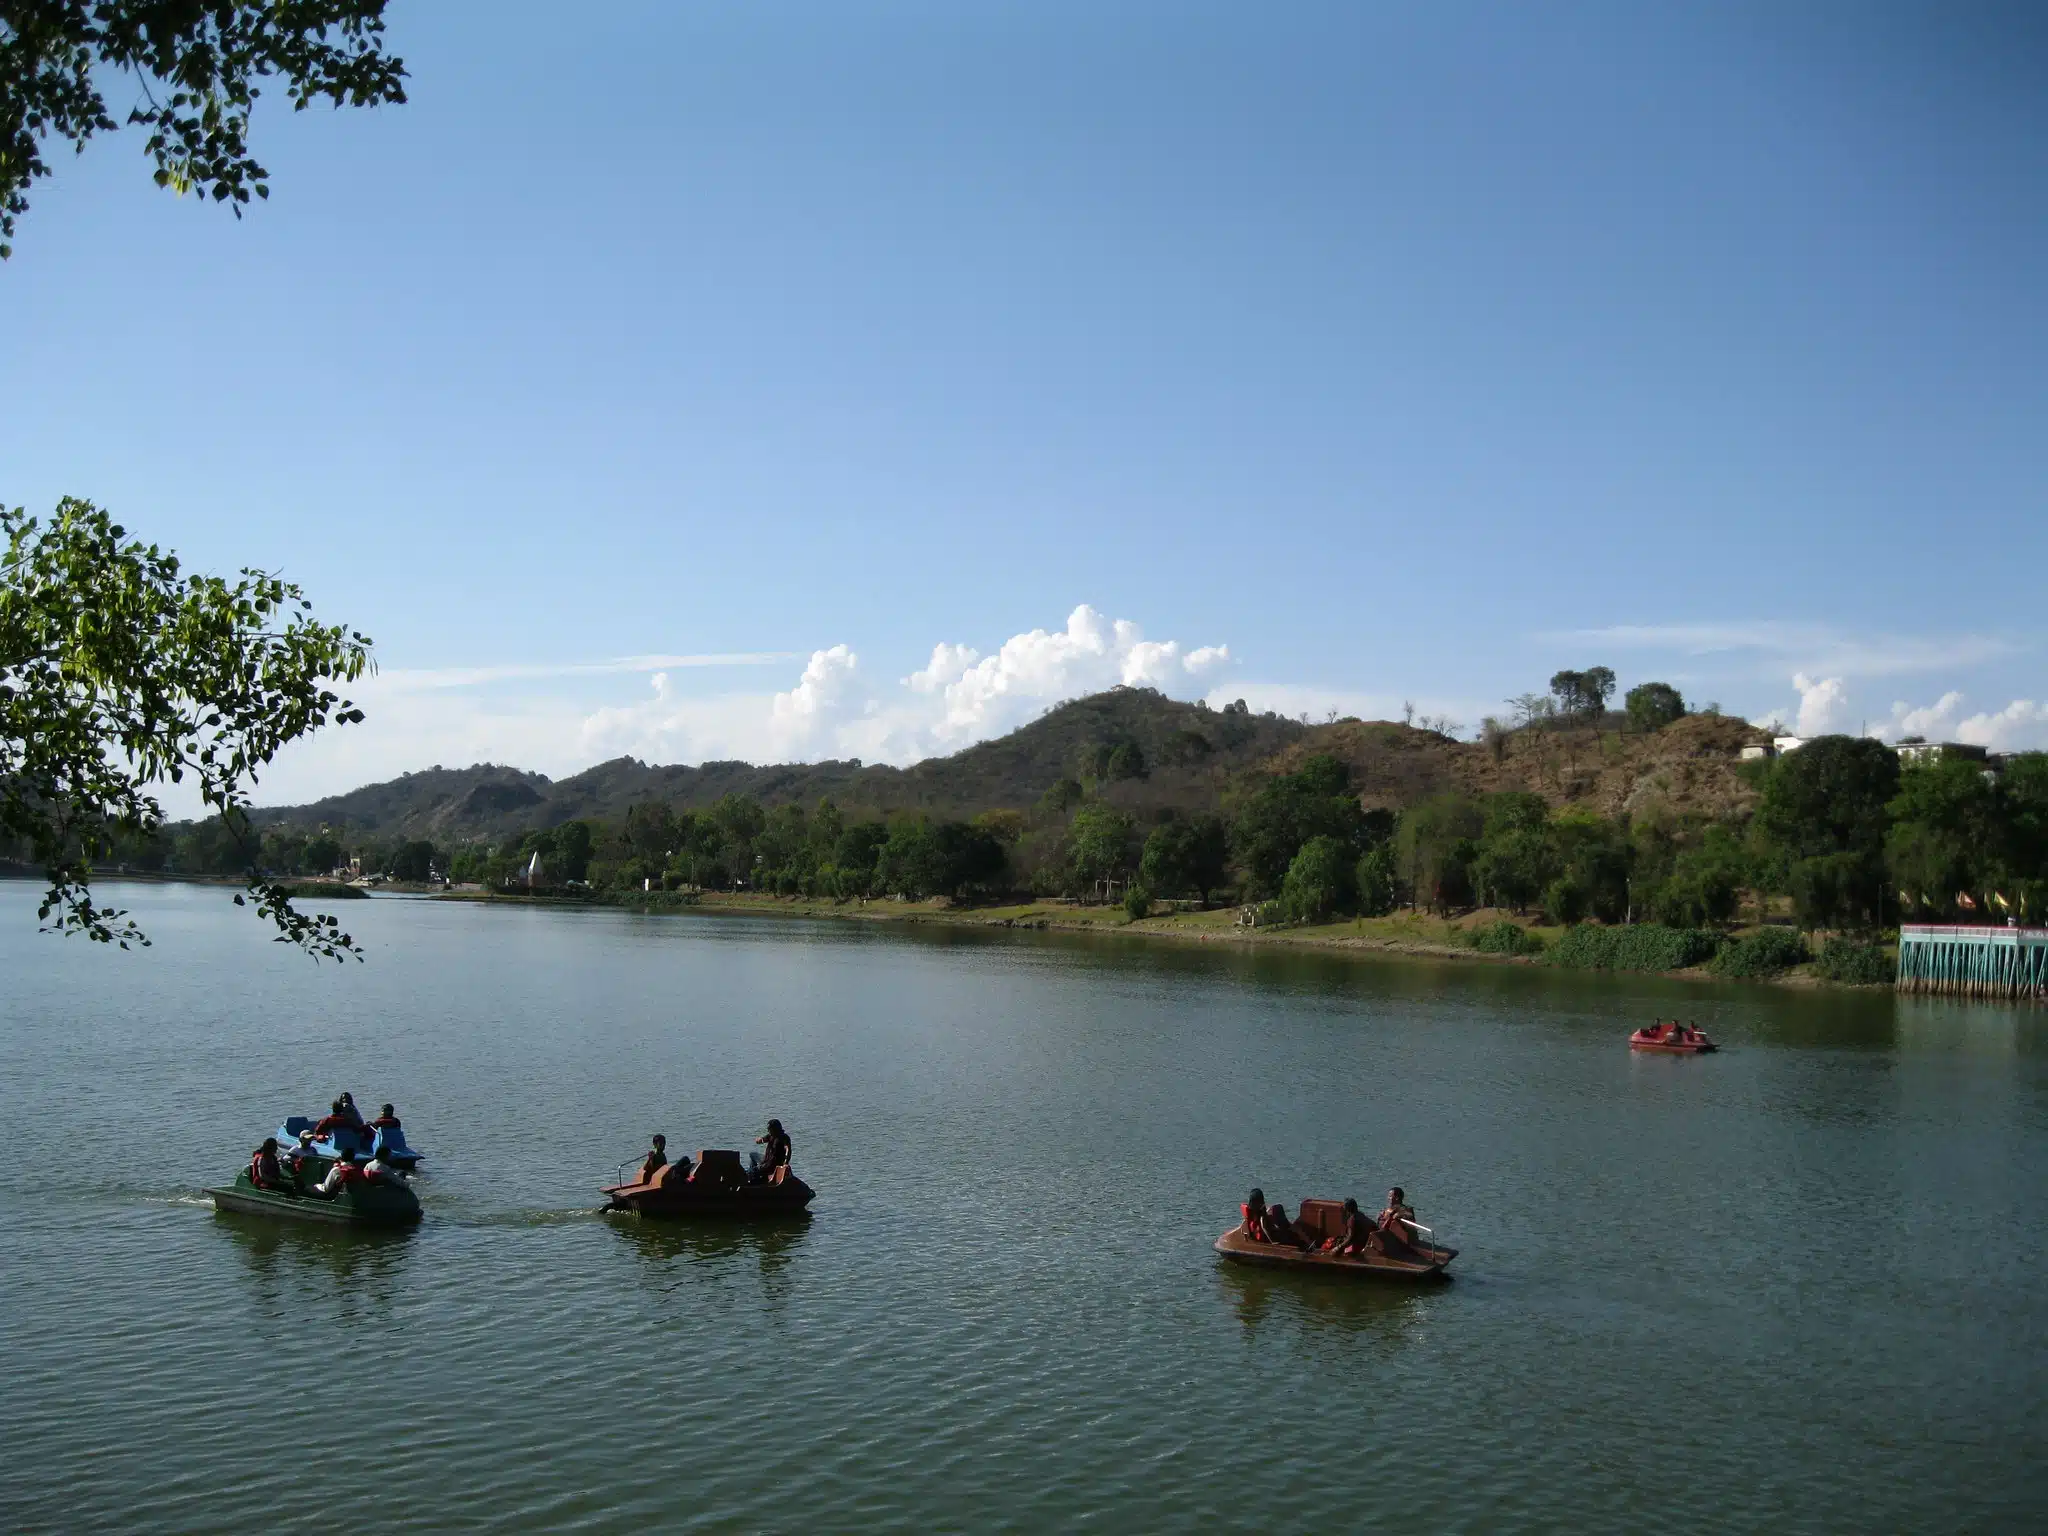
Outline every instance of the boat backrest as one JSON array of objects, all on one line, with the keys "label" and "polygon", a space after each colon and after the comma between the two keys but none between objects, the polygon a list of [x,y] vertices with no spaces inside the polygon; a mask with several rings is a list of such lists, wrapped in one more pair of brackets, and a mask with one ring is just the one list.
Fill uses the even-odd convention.
[{"label": "boat backrest", "polygon": [[1338,1236],[1344,1229],[1342,1202],[1338,1200],[1316,1199],[1303,1199],[1296,1214],[1296,1226],[1304,1235],[1317,1242]]},{"label": "boat backrest", "polygon": [[710,1188],[737,1187],[745,1183],[745,1172],[738,1152],[729,1150],[700,1149],[697,1154],[697,1170],[693,1177],[693,1183]]}]

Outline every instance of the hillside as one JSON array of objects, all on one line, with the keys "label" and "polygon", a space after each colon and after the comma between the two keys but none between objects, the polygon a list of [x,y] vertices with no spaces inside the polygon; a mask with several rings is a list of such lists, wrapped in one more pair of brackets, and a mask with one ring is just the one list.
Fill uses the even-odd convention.
[{"label": "hillside", "polygon": [[924,811],[939,816],[969,816],[992,807],[1028,807],[1059,779],[1098,776],[1107,752],[1128,742],[1143,754],[1148,776],[1110,785],[1110,798],[1136,804],[1214,804],[1231,778],[1266,761],[1309,730],[1296,721],[1178,702],[1149,689],[1119,688],[1059,705],[1006,736],[901,769],[849,761],[757,766],[739,762],[655,766],[622,757],[561,780],[494,765],[417,772],[306,805],[256,810],[258,826],[335,827],[366,834],[425,838],[444,843],[512,836],[525,829],[580,818],[619,820],[634,803],[658,799],[679,809],[707,807],[728,793],[749,795],[770,806],[829,797],[850,812]]},{"label": "hillside", "polygon": [[1614,722],[1605,727],[1538,728],[1512,732],[1495,746],[1463,742],[1396,723],[1347,721],[1311,728],[1278,755],[1271,766],[1286,772],[1314,753],[1328,753],[1347,763],[1367,807],[1400,808],[1442,791],[1460,789],[1474,794],[1516,789],[1538,793],[1554,807],[1578,805],[1610,817],[1639,813],[1660,802],[1674,811],[1724,819],[1745,814],[1754,806],[1755,790],[1735,769],[1741,746],[1769,740],[1767,732],[1731,716],[1695,714],[1650,735],[1627,734]]},{"label": "hillside", "polygon": [[[1142,816],[1163,806],[1214,808],[1236,784],[1255,774],[1289,771],[1314,753],[1331,753],[1349,765],[1366,806],[1400,808],[1444,790],[1531,790],[1557,806],[1577,804],[1611,817],[1661,802],[1677,812],[1726,817],[1747,812],[1755,793],[1734,768],[1739,748],[1764,734],[1735,718],[1695,714],[1651,736],[1630,735],[1616,728],[1541,728],[1512,733],[1494,746],[1464,742],[1397,723],[1348,720],[1322,726],[1172,701],[1151,690],[1121,688],[1063,704],[1006,736],[902,769],[843,761],[777,766],[734,762],[657,766],[622,757],[561,780],[493,765],[419,772],[302,806],[257,810],[259,826],[332,827],[374,836],[426,838],[442,844],[513,837],[526,829],[581,818],[618,822],[636,802],[663,801],[678,809],[702,808],[736,792],[771,806],[830,798],[850,814],[910,811],[964,818],[995,807],[1030,807],[1060,778],[1095,778],[1101,798]],[[1144,754],[1145,776],[1116,779],[1105,774],[1108,751],[1127,742]]]}]

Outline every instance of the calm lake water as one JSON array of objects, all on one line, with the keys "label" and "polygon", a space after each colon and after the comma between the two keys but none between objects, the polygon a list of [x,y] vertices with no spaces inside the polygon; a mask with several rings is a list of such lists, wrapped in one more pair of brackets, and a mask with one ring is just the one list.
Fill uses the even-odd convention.
[{"label": "calm lake water", "polygon": [[[2048,1522],[2048,1026],[2040,1012],[1495,969],[1218,952],[1046,935],[915,934],[853,924],[507,910],[384,899],[343,908],[370,960],[324,970],[281,950],[217,889],[128,887],[157,946],[126,955],[34,933],[32,888],[0,884],[0,1409],[0,1524],[13,1530],[277,1531],[341,1517],[364,1529],[1046,1530],[1355,1529],[1376,1516],[1431,1530],[1993,1530]],[[382,1239],[215,1215],[202,1199],[287,1112],[314,1112],[344,1086],[368,1105],[393,1098],[428,1162],[420,1230]],[[1395,1181],[1462,1252],[1453,1285],[1406,1292],[1225,1268],[1209,1249],[1253,1181],[1275,1197],[1380,1193]],[[598,1188],[659,1129],[678,1147],[745,1146],[770,1113],[790,1125],[816,1216],[795,1231],[672,1230],[592,1215]],[[1730,1047],[1704,1061],[1633,1058],[1627,1028],[1682,1009]]]}]

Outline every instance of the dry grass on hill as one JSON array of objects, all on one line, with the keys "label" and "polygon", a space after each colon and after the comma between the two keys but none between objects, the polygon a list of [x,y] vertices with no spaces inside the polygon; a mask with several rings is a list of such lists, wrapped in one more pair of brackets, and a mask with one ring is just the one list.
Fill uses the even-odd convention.
[{"label": "dry grass on hill", "polygon": [[1477,794],[1506,790],[1535,791],[1554,807],[1580,806],[1606,816],[1639,815],[1660,805],[1675,813],[1725,819],[1747,813],[1754,806],[1755,790],[1736,770],[1741,746],[1769,739],[1764,732],[1742,720],[1721,715],[1691,715],[1647,736],[1606,728],[1527,729],[1510,733],[1495,749],[1392,722],[1344,721],[1311,729],[1267,764],[1272,771],[1290,771],[1311,755],[1328,752],[1347,764],[1367,806],[1397,809],[1453,788]]}]

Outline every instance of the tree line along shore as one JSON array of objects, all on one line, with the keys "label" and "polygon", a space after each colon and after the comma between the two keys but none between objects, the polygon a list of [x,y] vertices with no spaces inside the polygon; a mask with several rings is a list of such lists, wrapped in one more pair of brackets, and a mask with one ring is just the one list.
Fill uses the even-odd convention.
[{"label": "tree line along shore", "polygon": [[1892,979],[1890,944],[1900,921],[2031,922],[2048,910],[2048,754],[2017,754],[1998,763],[1938,753],[1910,761],[1874,738],[1821,737],[1778,756],[1738,761],[1755,728],[1690,713],[1675,688],[1644,683],[1611,711],[1612,672],[1560,672],[1549,694],[1518,699],[1513,719],[1485,721],[1471,750],[1479,763],[1610,757],[1690,728],[1701,743],[1689,758],[1725,779],[1729,792],[1688,802],[1644,777],[1617,807],[1574,801],[1567,780],[1530,787],[1439,786],[1406,799],[1373,792],[1374,767],[1343,747],[1377,730],[1452,737],[1448,721],[1396,728],[1346,720],[1303,735],[1261,766],[1227,775],[1207,795],[1157,793],[1155,758],[1135,736],[1084,741],[1032,801],[955,815],[843,808],[828,796],[808,805],[731,791],[697,808],[643,799],[613,818],[575,817],[497,837],[448,840],[285,823],[243,833],[220,821],[168,828],[124,851],[129,868],[225,875],[257,866],[279,877],[353,873],[524,899],[720,907],[1094,928],[1530,959],[1577,968],[1775,976],[1791,972],[1860,985]]}]

